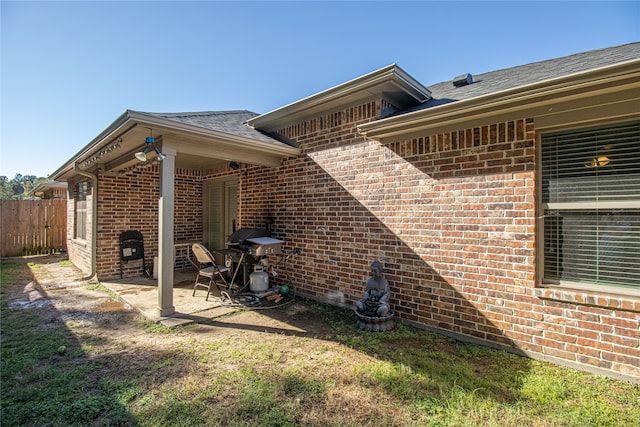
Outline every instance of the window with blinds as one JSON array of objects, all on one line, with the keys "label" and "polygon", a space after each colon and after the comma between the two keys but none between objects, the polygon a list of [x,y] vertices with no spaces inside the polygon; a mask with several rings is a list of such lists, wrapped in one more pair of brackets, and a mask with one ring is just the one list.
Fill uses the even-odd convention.
[{"label": "window with blinds", "polygon": [[79,239],[86,239],[87,235],[87,206],[88,184],[87,182],[83,182],[78,184],[77,189],[77,194],[75,214],[76,220],[75,237]]},{"label": "window with blinds", "polygon": [[546,134],[542,136],[542,161],[541,188],[544,213],[543,238],[544,283],[573,283],[635,287],[640,289],[640,122],[609,126]]}]

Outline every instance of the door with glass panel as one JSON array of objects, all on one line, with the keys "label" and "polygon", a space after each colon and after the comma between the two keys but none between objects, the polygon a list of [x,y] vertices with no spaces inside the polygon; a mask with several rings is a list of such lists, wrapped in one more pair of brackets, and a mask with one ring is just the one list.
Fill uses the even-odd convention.
[{"label": "door with glass panel", "polygon": [[[227,238],[235,229],[237,218],[237,201],[238,185],[236,177],[232,178],[217,179],[204,182],[204,207],[203,212],[204,216],[203,220],[204,228],[204,243],[212,252],[226,248],[225,243]],[[223,262],[222,257],[214,253],[219,263]]]}]

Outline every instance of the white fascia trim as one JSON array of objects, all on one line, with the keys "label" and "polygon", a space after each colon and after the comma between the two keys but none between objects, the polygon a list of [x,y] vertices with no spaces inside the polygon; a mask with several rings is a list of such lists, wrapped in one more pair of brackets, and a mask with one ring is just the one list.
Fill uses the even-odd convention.
[{"label": "white fascia trim", "polygon": [[358,127],[359,133],[371,138],[381,138],[399,135],[413,131],[419,128],[423,130],[431,126],[437,126],[451,119],[460,119],[466,121],[476,118],[494,115],[506,111],[513,111],[524,110],[547,103],[556,102],[560,97],[573,94],[578,91],[585,93],[589,89],[597,85],[609,84],[614,87],[617,81],[631,78],[640,84],[640,60],[634,60],[596,69],[564,76],[535,83],[435,107],[424,109],[364,124]]}]

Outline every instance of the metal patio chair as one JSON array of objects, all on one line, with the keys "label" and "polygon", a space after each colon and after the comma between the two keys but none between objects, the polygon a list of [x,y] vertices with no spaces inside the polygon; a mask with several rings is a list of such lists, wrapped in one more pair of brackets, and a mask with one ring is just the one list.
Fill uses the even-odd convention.
[{"label": "metal patio chair", "polygon": [[[216,264],[215,259],[208,249],[203,245],[198,243],[192,244],[192,251],[201,267],[198,271],[194,285],[193,296],[195,296],[196,290],[199,287],[203,287],[207,288],[207,295],[205,300],[208,301],[208,297],[212,286],[215,283],[222,292],[228,290],[229,286],[224,276],[229,270],[229,268],[225,266]],[[208,283],[204,283],[200,282],[201,277],[208,279]],[[222,283],[217,283],[215,279],[219,277]]]}]

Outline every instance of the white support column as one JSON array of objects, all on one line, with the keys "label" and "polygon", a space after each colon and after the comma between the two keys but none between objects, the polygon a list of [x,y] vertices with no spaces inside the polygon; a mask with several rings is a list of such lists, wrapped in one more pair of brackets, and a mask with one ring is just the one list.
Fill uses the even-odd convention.
[{"label": "white support column", "polygon": [[176,150],[163,144],[162,152],[166,157],[160,163],[160,186],[159,209],[159,228],[158,257],[159,261],[158,276],[158,313],[160,317],[170,316],[176,312],[173,303],[174,265],[174,200],[175,162]]}]

